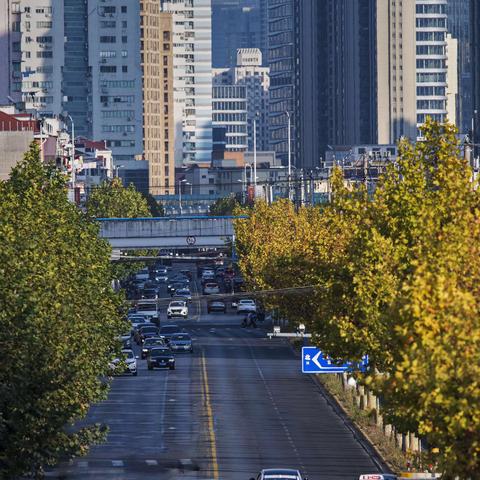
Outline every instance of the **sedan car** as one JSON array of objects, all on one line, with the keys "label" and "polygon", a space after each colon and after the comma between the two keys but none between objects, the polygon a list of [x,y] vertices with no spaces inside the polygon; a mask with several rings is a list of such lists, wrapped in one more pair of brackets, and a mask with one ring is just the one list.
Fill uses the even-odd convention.
[{"label": "sedan car", "polygon": [[181,329],[178,325],[172,324],[168,325],[166,325],[160,328],[159,336],[167,341],[173,335],[177,334],[184,333],[183,329]]},{"label": "sedan car", "polygon": [[149,337],[151,338],[147,338],[142,346],[141,358],[144,359],[147,357],[148,353],[152,348],[159,347],[163,347],[167,346],[165,340],[159,337]]},{"label": "sedan car", "polygon": [[219,294],[220,292],[220,290],[218,284],[214,282],[209,282],[204,284],[203,291],[204,295],[210,295]]},{"label": "sedan car", "polygon": [[152,370],[155,368],[167,368],[171,370],[175,370],[175,358],[172,352],[169,348],[163,347],[156,347],[151,349],[148,353],[147,358],[147,364],[148,370]]},{"label": "sedan car", "polygon": [[396,475],[388,474],[362,474],[364,475],[360,475],[359,480],[397,480],[398,477]]},{"label": "sedan car", "polygon": [[207,311],[208,313],[215,312],[219,312],[226,313],[226,304],[222,301],[216,300],[208,303],[207,307]]},{"label": "sedan car", "polygon": [[141,326],[135,333],[135,340],[138,345],[142,345],[146,338],[159,336],[159,331],[157,327],[153,325],[148,325],[144,326]]},{"label": "sedan car", "polygon": [[188,352],[193,353],[193,345],[191,337],[185,333],[175,334],[171,336],[168,340],[168,344],[171,350],[175,352],[185,351]]},{"label": "sedan car", "polygon": [[123,348],[126,349],[130,349],[132,348],[131,337],[131,331],[130,331],[123,333],[119,338],[123,345]]},{"label": "sedan car", "polygon": [[133,375],[133,376],[137,376],[137,364],[136,357],[131,349],[122,349],[122,357],[113,359],[109,365],[112,371],[112,375],[120,375],[125,373],[129,373]]},{"label": "sedan car", "polygon": [[182,300],[171,301],[167,309],[167,316],[169,319],[173,317],[180,317],[186,319],[188,316],[188,307],[186,301]]},{"label": "sedan car", "polygon": [[182,289],[177,289],[173,294],[172,296],[173,298],[184,299],[188,301],[190,301],[192,300],[192,296],[190,290],[187,288],[180,288]]},{"label": "sedan car", "polygon": [[298,470],[288,469],[264,469],[254,478],[249,479],[252,480],[307,480],[306,477],[302,477]]},{"label": "sedan car", "polygon": [[188,284],[184,282],[172,282],[167,285],[167,290],[170,295],[172,295],[175,291],[179,289],[188,288]]},{"label": "sedan car", "polygon": [[237,312],[238,314],[243,313],[252,313],[256,312],[256,305],[254,300],[250,299],[240,299],[237,305]]}]

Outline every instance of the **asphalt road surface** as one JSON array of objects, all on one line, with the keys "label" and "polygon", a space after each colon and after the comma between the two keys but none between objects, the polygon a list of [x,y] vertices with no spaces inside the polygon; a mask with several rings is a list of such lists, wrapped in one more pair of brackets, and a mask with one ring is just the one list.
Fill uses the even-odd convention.
[{"label": "asphalt road surface", "polygon": [[176,371],[147,370],[145,360],[138,360],[139,372],[137,377],[123,376],[115,378],[107,401],[92,407],[87,421],[108,424],[109,432],[106,443],[92,447],[88,455],[56,468],[49,476],[57,478],[123,480],[148,479],[248,480],[263,468],[281,467],[298,468],[311,480],[355,480],[362,473],[378,472],[378,468],[365,447],[327,401],[318,385],[307,375],[301,373],[300,360],[284,340],[266,338],[265,330],[240,328],[241,317],[232,312],[206,314],[206,304],[193,299],[189,320],[167,321],[164,311],[160,323],[178,323],[194,338],[194,354],[184,353],[176,355]]}]

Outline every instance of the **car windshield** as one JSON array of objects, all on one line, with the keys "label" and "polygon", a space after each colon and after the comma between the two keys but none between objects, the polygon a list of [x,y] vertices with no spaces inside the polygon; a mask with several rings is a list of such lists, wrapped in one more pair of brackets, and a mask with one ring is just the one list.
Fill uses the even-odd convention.
[{"label": "car windshield", "polygon": [[179,331],[179,327],[175,326],[165,326],[160,329],[160,333],[163,334],[169,334],[176,333]]},{"label": "car windshield", "polygon": [[178,292],[177,293],[185,294],[189,294],[191,292],[187,289],[180,289],[176,291]]},{"label": "car windshield", "polygon": [[252,300],[247,299],[243,299],[238,303],[247,304],[254,304],[254,301]]},{"label": "car windshield", "polygon": [[217,284],[211,283],[207,283],[206,286],[206,288],[217,288]]},{"label": "car windshield", "polygon": [[189,341],[190,339],[189,335],[183,334],[178,334],[180,335],[176,335],[172,336],[172,340],[175,341]]},{"label": "car windshield", "polygon": [[142,304],[137,306],[137,310],[140,311],[156,311],[156,304],[152,303],[153,304]]},{"label": "car windshield", "polygon": [[169,350],[165,348],[159,349],[161,348],[157,348],[152,350],[151,351],[151,355],[152,357],[156,357],[168,354],[169,352]]},{"label": "car windshield", "polygon": [[129,350],[130,351],[122,351],[123,355],[128,359],[130,359],[134,358],[134,355],[133,351]]},{"label": "car windshield", "polygon": [[180,301],[176,301],[178,302],[173,302],[169,305],[172,307],[181,307],[185,306],[185,303]]},{"label": "car windshield", "polygon": [[144,346],[154,346],[158,345],[160,346],[164,345],[164,344],[163,340],[159,339],[146,339]]},{"label": "car windshield", "polygon": [[146,327],[142,327],[141,330],[142,333],[150,333],[157,332],[157,328],[153,326],[144,326]]}]

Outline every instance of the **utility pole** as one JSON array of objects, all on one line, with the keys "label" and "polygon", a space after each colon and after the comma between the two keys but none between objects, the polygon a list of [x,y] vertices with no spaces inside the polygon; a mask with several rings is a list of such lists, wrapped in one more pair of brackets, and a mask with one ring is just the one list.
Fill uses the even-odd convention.
[{"label": "utility pole", "polygon": [[366,191],[368,192],[368,169],[369,165],[368,160],[368,155],[366,152],[363,156],[364,177],[364,183]]},{"label": "utility pole", "polygon": [[291,200],[291,119],[290,114],[287,110],[286,113],[288,121],[288,136],[287,134],[288,140],[288,199]]},{"label": "utility pole", "polygon": [[254,163],[253,174],[254,178],[253,181],[255,192],[254,191],[254,196],[256,195],[257,179],[257,155],[256,134],[256,121],[258,112],[256,112],[254,118],[253,126],[254,130],[254,139],[253,137],[254,145]]}]

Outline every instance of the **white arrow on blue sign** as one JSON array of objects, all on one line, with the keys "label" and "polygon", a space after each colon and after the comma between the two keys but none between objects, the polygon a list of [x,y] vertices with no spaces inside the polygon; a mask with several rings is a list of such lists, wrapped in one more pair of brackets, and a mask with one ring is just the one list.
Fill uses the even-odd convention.
[{"label": "white arrow on blue sign", "polygon": [[[302,372],[315,374],[326,373],[341,373],[354,370],[354,365],[350,362],[342,364],[337,364],[323,354],[322,351],[315,347],[302,347]],[[358,367],[363,370],[367,365],[368,359],[366,356],[362,362]]]}]

